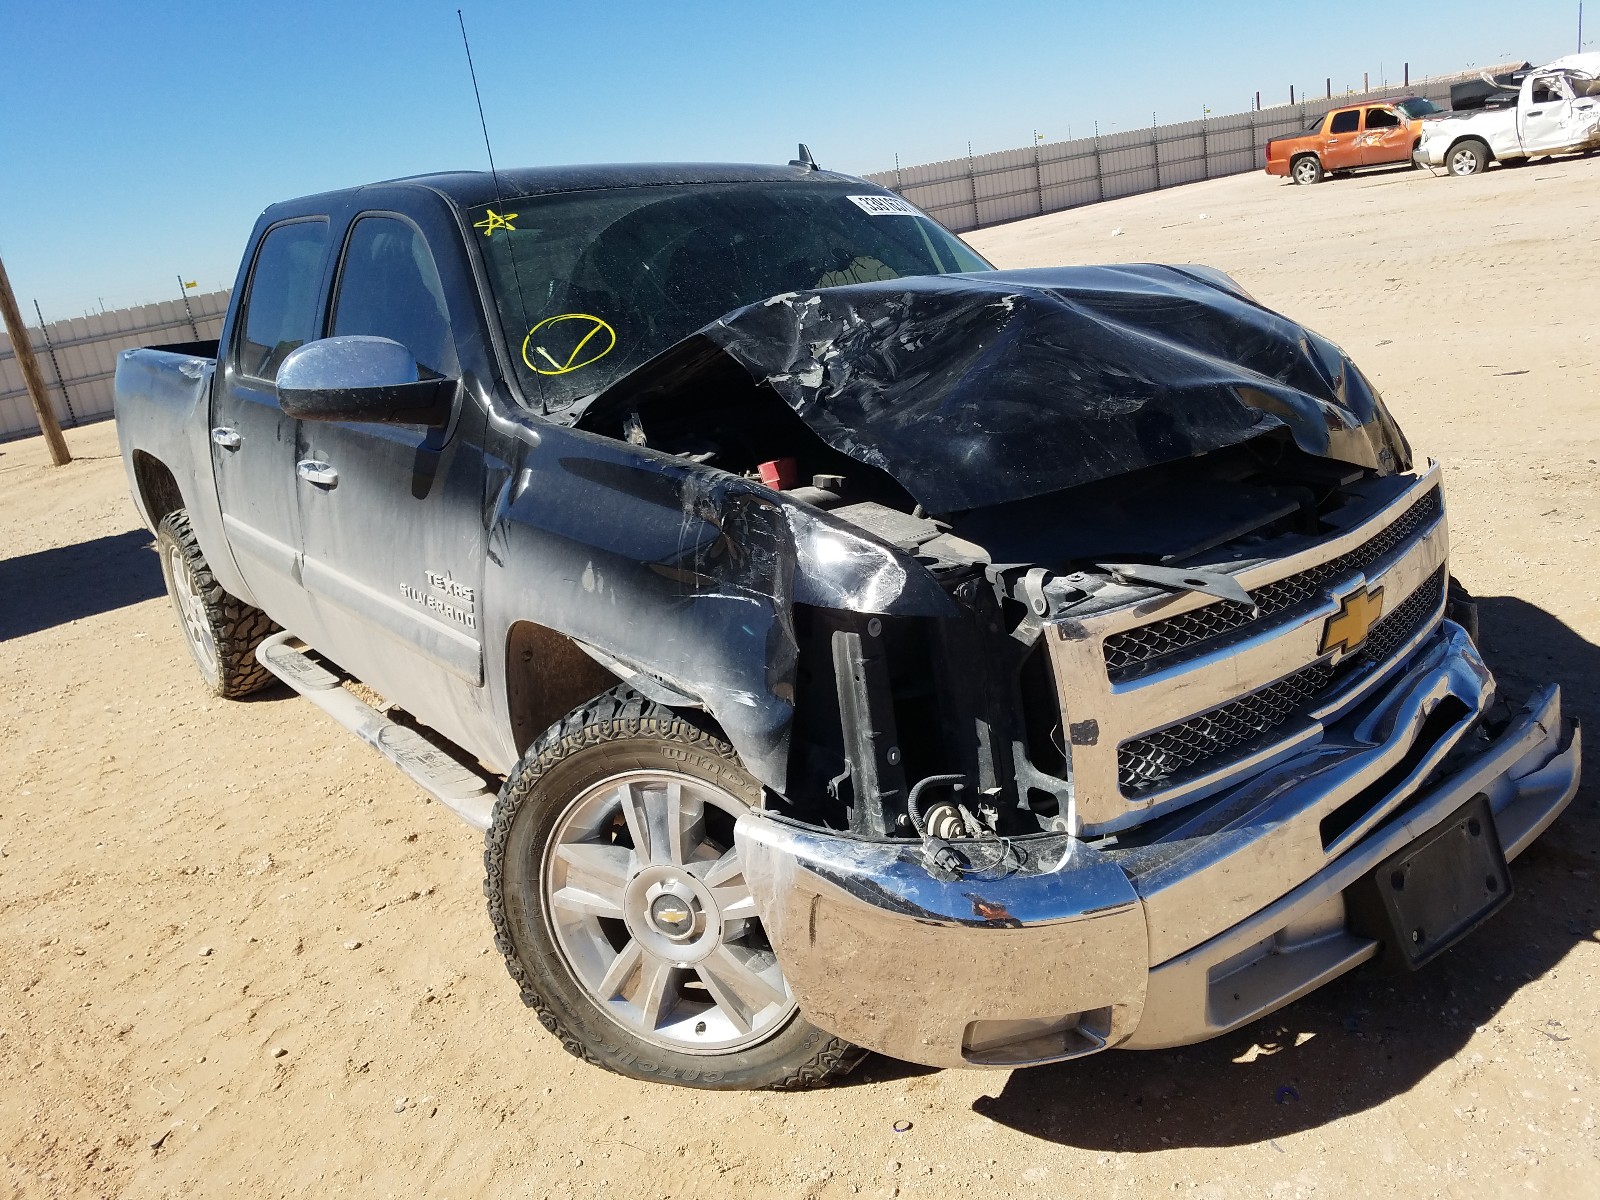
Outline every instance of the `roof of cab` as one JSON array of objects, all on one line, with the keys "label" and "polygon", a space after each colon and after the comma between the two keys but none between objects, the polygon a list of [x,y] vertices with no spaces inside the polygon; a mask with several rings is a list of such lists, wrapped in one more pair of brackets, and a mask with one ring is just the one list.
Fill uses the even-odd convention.
[{"label": "roof of cab", "polygon": [[436,193],[465,209],[507,198],[569,192],[676,184],[710,184],[752,182],[853,182],[877,190],[878,186],[852,176],[805,167],[748,164],[686,163],[652,163],[648,164],[595,164],[503,169],[497,172],[499,181],[487,171],[442,172],[397,178],[285,201],[275,206],[303,210],[310,205],[325,206],[369,188],[419,187]]}]

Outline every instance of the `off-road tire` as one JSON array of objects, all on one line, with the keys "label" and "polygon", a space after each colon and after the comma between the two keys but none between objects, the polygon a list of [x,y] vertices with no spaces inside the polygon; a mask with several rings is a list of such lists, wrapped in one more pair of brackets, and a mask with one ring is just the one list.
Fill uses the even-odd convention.
[{"label": "off-road tire", "polygon": [[1446,168],[1450,175],[1458,177],[1465,177],[1482,174],[1487,170],[1491,157],[1487,144],[1477,139],[1467,139],[1449,148],[1445,160]]},{"label": "off-road tire", "polygon": [[677,1052],[642,1040],[604,1014],[569,967],[550,930],[543,908],[542,859],[563,812],[584,789],[624,768],[632,770],[658,767],[704,779],[752,806],[759,802],[760,786],[741,765],[733,748],[723,738],[621,685],[574,710],[530,747],[501,790],[485,840],[485,891],[496,944],[524,1002],[569,1053],[589,1063],[629,1077],[707,1089],[802,1089],[822,1085],[851,1071],[867,1052],[810,1024],[798,1010],[761,1042],[721,1054]]},{"label": "off-road tire", "polygon": [[1295,159],[1290,165],[1290,176],[1297,185],[1312,185],[1322,182],[1326,174],[1319,158],[1313,154],[1305,154]]},{"label": "off-road tire", "polygon": [[[157,526],[156,546],[169,596],[173,601],[190,655],[210,690],[219,697],[238,698],[258,691],[274,682],[274,677],[255,659],[256,647],[279,628],[265,613],[233,596],[218,584],[195,538],[186,510],[178,509],[167,515]],[[200,618],[192,623],[186,616],[182,588],[190,589]],[[181,570],[183,579],[174,576]]]}]

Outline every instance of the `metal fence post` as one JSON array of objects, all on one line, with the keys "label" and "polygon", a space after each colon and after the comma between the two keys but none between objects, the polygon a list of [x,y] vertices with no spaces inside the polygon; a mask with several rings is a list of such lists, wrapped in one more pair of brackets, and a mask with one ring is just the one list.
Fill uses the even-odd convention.
[{"label": "metal fence post", "polygon": [[1152,136],[1151,144],[1153,155],[1155,173],[1156,189],[1159,190],[1162,186],[1161,180],[1158,129],[1155,112],[1153,112],[1151,132]]},{"label": "metal fence post", "polygon": [[1097,189],[1097,203],[1105,199],[1100,146],[1100,137],[1098,121],[1095,121],[1094,150],[1093,154],[1095,167],[1095,177]]},{"label": "metal fence post", "polygon": [[38,301],[33,300],[40,329],[56,380],[57,386],[61,394],[72,428],[79,423],[72,405],[69,393],[45,322]]},{"label": "metal fence post", "polygon": [[969,139],[968,146],[968,177],[973,209],[973,221],[972,228],[976,229],[981,226],[976,188],[975,173],[972,150],[972,145]]},{"label": "metal fence post", "polygon": [[188,322],[195,340],[199,342],[199,333],[187,295],[187,285],[180,274],[176,277],[180,287],[180,293]]},{"label": "metal fence post", "polygon": [[1035,184],[1036,191],[1038,215],[1043,215],[1045,210],[1042,187],[1042,170],[1039,144],[1041,139],[1038,130],[1033,130],[1034,148]]}]

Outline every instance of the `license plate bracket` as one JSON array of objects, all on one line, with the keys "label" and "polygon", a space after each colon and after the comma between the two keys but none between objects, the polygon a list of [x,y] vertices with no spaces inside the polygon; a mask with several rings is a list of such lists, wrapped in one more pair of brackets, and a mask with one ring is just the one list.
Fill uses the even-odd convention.
[{"label": "license plate bracket", "polygon": [[1514,887],[1487,796],[1480,792],[1427,833],[1402,848],[1345,891],[1348,919],[1352,931],[1382,942],[1382,961],[1392,967],[1416,971],[1449,948],[1510,901]]}]

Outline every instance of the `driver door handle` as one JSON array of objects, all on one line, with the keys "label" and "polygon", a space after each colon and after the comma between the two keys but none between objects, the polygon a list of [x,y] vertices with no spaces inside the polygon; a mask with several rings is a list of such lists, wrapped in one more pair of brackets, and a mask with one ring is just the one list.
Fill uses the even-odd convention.
[{"label": "driver door handle", "polygon": [[330,464],[317,460],[308,459],[297,462],[297,473],[300,478],[314,485],[328,489],[336,488],[338,480],[338,473]]},{"label": "driver door handle", "polygon": [[227,450],[237,450],[242,443],[242,439],[237,430],[226,427],[218,427],[212,429],[210,436],[213,443]]}]

